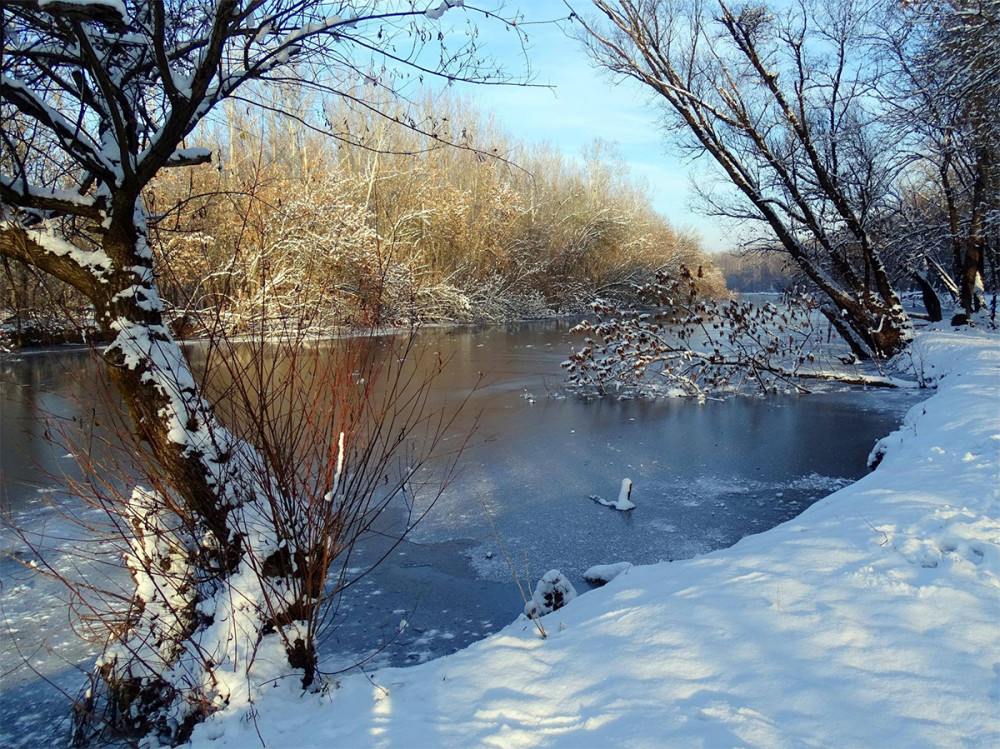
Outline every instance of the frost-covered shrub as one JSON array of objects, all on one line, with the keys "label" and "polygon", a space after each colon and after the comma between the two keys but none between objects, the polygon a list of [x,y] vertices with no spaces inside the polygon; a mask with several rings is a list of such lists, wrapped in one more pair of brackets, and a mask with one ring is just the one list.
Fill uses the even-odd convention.
[{"label": "frost-covered shrub", "polygon": [[[229,429],[193,431],[182,418],[171,421],[171,434],[196,447],[228,456],[226,471],[213,474],[226,501],[208,521],[202,520],[162,470],[123,444],[130,437],[114,403],[103,410],[100,426],[66,426],[65,445],[79,459],[84,476],[72,492],[97,511],[84,516],[84,536],[105,539],[100,549],[79,551],[103,576],[61,575],[102,652],[87,692],[79,699],[74,731],[81,741],[106,739],[106,730],[135,736],[156,735],[166,744],[184,740],[194,725],[222,706],[250,702],[273,680],[290,676],[307,688],[321,680],[315,645],[346,587],[367,573],[352,555],[354,546],[390,505],[396,510],[394,526],[401,539],[435,502],[436,479],[413,479],[443,437],[448,418],[437,421],[421,395],[429,381],[397,376],[406,366],[413,339],[402,331],[394,335],[352,336],[318,342],[306,334],[290,339],[219,341],[190,349],[191,379],[197,378]],[[446,482],[458,454],[450,454],[433,475]],[[406,486],[406,502],[396,501]]]},{"label": "frost-covered shrub", "polygon": [[[623,397],[651,394],[703,397],[715,393],[737,392],[743,390],[765,393],[787,388],[805,392],[803,380],[813,378],[826,379],[830,373],[813,368],[825,338],[818,324],[815,301],[807,294],[788,294],[780,306],[770,303],[760,305],[737,299],[716,299],[701,292],[697,276],[684,266],[675,274],[660,272],[656,281],[639,290],[648,307],[643,310],[624,308],[601,299],[592,305],[594,319],[584,321],[572,331],[584,337],[583,347],[573,352],[563,366],[568,371],[568,387],[584,395],[616,394]],[[848,376],[841,372],[830,378]]]},{"label": "frost-covered shrub", "polygon": [[577,592],[568,579],[558,569],[552,569],[544,574],[537,584],[531,600],[525,605],[524,614],[530,618],[534,618],[548,614],[563,607],[577,596]]}]

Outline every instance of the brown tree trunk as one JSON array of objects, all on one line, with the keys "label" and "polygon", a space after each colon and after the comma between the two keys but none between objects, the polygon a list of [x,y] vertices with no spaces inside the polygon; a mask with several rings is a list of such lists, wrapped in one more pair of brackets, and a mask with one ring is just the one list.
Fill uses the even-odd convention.
[{"label": "brown tree trunk", "polygon": [[[98,670],[122,729],[140,736],[154,731],[174,742],[184,741],[215,699],[213,670],[229,644],[210,641],[217,617],[233,619],[234,612],[222,612],[226,601],[242,595],[248,571],[264,593],[251,610],[244,609],[239,660],[226,668],[249,669],[255,647],[265,635],[309,617],[322,592],[322,580],[304,579],[306,550],[296,548],[294,533],[281,534],[289,524],[277,488],[270,485],[265,462],[252,447],[225,430],[203,398],[183,353],[164,322],[140,210],[128,209],[112,216],[100,246],[112,265],[95,273],[96,282],[86,286],[99,326],[111,342],[103,354],[110,376],[131,416],[137,442],[145,444],[152,453],[162,485],[135,493],[122,509],[123,519],[132,529],[134,554],[127,563],[137,586],[126,631],[109,648]],[[316,652],[310,637],[283,636],[288,664],[304,672],[304,687],[315,678]],[[188,644],[196,639],[202,643],[193,650]]]},{"label": "brown tree trunk", "polygon": [[943,318],[943,312],[941,302],[936,292],[924,274],[914,270],[911,274],[918,284],[921,290],[922,300],[930,322],[940,322]]},{"label": "brown tree trunk", "polygon": [[976,165],[976,177],[973,188],[972,211],[968,236],[965,242],[965,251],[960,279],[960,300],[968,321],[978,309],[978,301],[976,293],[976,284],[980,276],[984,258],[986,215],[991,203],[996,201],[996,195],[990,195],[993,169],[994,149],[991,144],[986,144],[978,149]]}]

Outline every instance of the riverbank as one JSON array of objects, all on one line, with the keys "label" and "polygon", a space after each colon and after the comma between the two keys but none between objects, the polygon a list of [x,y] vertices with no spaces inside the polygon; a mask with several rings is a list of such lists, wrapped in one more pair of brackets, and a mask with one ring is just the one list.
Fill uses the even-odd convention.
[{"label": "riverbank", "polygon": [[478,745],[871,746],[992,746],[1000,742],[1000,663],[1000,526],[998,468],[1000,444],[1000,341],[979,331],[954,332],[943,328],[923,330],[914,347],[915,359],[939,385],[928,401],[912,407],[899,430],[882,441],[885,455],[876,471],[816,504],[791,521],[725,549],[692,559],[631,569],[604,588],[584,594],[543,620],[550,635],[544,641],[524,618],[456,654],[418,666],[347,675],[321,695],[300,696],[293,679],[280,680],[261,695],[236,695],[226,710],[195,730],[194,746],[397,746]]},{"label": "riverbank", "polygon": [[[576,309],[558,312],[550,310],[534,315],[527,314],[495,320],[462,319],[421,321],[411,324],[404,323],[375,326],[337,324],[311,325],[305,328],[283,327],[278,319],[274,331],[233,331],[234,325],[226,332],[225,343],[232,344],[261,340],[274,341],[287,340],[317,341],[359,336],[381,336],[407,333],[418,330],[483,327],[502,325],[514,325],[543,321],[577,318],[586,313],[585,305]],[[93,324],[83,328],[70,326],[53,319],[34,321],[20,328],[8,323],[0,323],[0,355],[21,356],[63,350],[72,350],[94,346],[102,350],[109,341]],[[170,322],[171,331],[181,345],[208,344],[212,338],[204,332]]]}]

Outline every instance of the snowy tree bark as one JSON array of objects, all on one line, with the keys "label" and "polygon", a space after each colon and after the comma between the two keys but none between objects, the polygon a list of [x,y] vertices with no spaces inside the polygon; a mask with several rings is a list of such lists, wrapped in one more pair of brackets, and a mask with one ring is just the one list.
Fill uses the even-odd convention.
[{"label": "snowy tree bark", "polygon": [[[287,560],[307,551],[295,547],[294,533],[281,539],[276,532],[285,519],[276,517],[260,459],[250,446],[236,439],[218,423],[210,407],[203,399],[181,350],[164,323],[146,235],[145,216],[136,190],[119,190],[98,226],[89,227],[97,240],[92,248],[84,251],[57,235],[50,224],[27,228],[10,220],[0,235],[0,250],[75,285],[92,302],[96,321],[111,344],[102,353],[112,379],[129,411],[138,436],[148,446],[170,484],[171,498],[139,489],[125,522],[135,530],[135,556],[129,566],[137,585],[130,632],[109,650],[100,666],[126,725],[140,732],[154,728],[182,739],[203,713],[202,703],[225,697],[212,671],[246,668],[263,632],[307,618],[317,592],[297,579]],[[266,603],[247,589],[242,613],[223,612],[234,577],[249,577],[255,585],[269,587]],[[286,647],[289,664],[304,671],[304,684],[311,682],[315,659],[311,643],[293,638]],[[181,548],[179,538],[203,538],[199,548]],[[28,195],[25,203],[45,203],[47,211],[56,208],[56,197],[37,202]],[[239,633],[230,630],[237,618],[243,618]]]}]

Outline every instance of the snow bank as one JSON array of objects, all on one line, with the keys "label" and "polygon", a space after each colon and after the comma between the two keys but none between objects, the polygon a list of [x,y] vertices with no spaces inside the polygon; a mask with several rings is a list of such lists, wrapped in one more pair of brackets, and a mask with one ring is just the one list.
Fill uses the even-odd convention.
[{"label": "snow bank", "polygon": [[1000,445],[1000,343],[982,333],[922,332],[915,345],[925,365],[934,364],[940,386],[929,400],[913,408],[886,447],[878,470],[816,504],[793,521],[702,558],[631,569],[602,588],[585,594],[546,618],[546,640],[524,619],[459,653],[415,667],[348,676],[323,694],[300,696],[291,678],[275,686],[252,706],[237,702],[196,731],[193,742],[197,747],[259,746],[258,731],[268,746],[686,746],[847,747],[870,746],[1000,746],[1000,542],[998,460]]}]

